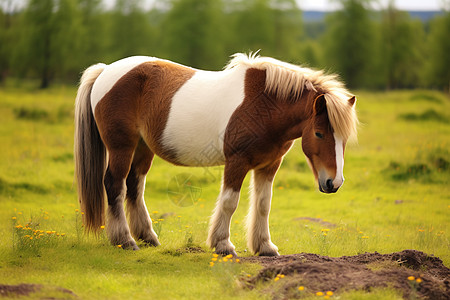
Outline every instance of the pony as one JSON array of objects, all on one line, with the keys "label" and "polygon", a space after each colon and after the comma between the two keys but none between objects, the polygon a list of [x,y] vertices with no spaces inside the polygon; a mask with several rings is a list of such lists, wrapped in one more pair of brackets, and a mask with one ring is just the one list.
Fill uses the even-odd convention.
[{"label": "pony", "polygon": [[[277,247],[272,243],[269,228],[269,214],[271,205],[273,180],[285,156],[297,138],[302,138],[302,148],[321,192],[334,194],[343,183],[344,151],[348,139],[356,135],[358,121],[355,110],[356,99],[334,75],[257,55],[258,54],[234,54],[226,67],[221,71],[199,70],[159,58],[140,56],[125,58],[108,65],[96,64],[86,69],[81,78],[76,98],[74,147],[75,169],[79,199],[84,216],[85,229],[89,232],[98,232],[106,223],[106,231],[111,244],[138,251],[137,240],[155,246],[160,245],[144,200],[145,179],[155,155],[175,165],[184,166],[210,166],[225,165],[221,188],[210,222],[207,243],[218,254],[237,256],[235,248],[230,239],[230,221],[238,205],[242,183],[247,173],[252,171],[250,205],[247,221],[249,250],[261,256],[279,256]],[[123,206],[126,199],[126,214]]]}]

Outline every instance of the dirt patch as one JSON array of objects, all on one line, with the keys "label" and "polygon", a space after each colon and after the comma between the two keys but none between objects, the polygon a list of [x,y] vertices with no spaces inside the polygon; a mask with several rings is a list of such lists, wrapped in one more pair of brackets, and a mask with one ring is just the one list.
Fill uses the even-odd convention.
[{"label": "dirt patch", "polygon": [[302,217],[299,217],[294,219],[294,220],[299,221],[308,221],[320,224],[328,228],[332,228],[336,227],[336,224],[323,220],[320,218]]},{"label": "dirt patch", "polygon": [[[8,285],[0,284],[0,297],[9,297],[7,298],[13,297],[28,296],[31,294],[37,294],[37,299],[72,299],[77,298],[76,294],[69,290],[63,288],[57,287],[45,287],[39,284],[28,284]],[[59,294],[63,295],[63,297],[52,297],[54,296],[49,297],[45,296],[47,292],[54,295]],[[44,293],[41,296],[40,293]]]},{"label": "dirt patch", "polygon": [[[260,263],[264,268],[256,275],[247,279],[243,279],[243,283],[246,287],[251,289],[257,286],[266,285],[267,292],[272,294],[273,299],[284,299],[299,298],[321,292],[331,291],[335,294],[350,290],[362,290],[369,291],[375,288],[391,287],[400,291],[405,299],[417,297],[423,299],[450,299],[450,271],[439,258],[414,250],[403,250],[405,251],[388,254],[369,253],[353,256],[334,257],[322,256],[314,254],[304,253],[274,257],[255,257],[241,258],[243,262]],[[297,289],[301,286],[305,287],[303,291]]]}]

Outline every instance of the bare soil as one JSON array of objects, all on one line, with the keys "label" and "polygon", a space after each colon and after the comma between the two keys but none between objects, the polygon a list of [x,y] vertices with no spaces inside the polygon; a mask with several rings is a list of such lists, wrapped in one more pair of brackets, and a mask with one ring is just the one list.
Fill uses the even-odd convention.
[{"label": "bare soil", "polygon": [[8,285],[0,284],[0,297],[4,297],[13,298],[24,296],[29,296],[35,293],[38,293],[44,290],[48,292],[57,292],[64,297],[37,297],[40,299],[47,299],[45,300],[54,299],[73,299],[78,297],[71,291],[63,288],[57,287],[46,287],[42,285],[38,284],[27,284],[23,283],[16,285]]},{"label": "bare soil", "polygon": [[[317,292],[331,291],[336,295],[345,291],[354,290],[370,291],[375,288],[382,288],[387,287],[397,289],[405,299],[450,299],[450,269],[445,266],[440,258],[414,250],[406,250],[390,254],[366,253],[354,256],[330,257],[307,253],[294,254],[275,257],[249,257],[240,259],[244,262],[259,263],[264,267],[257,275],[241,280],[247,288],[263,287],[267,293],[271,293],[273,299],[285,299],[300,298],[313,295]],[[409,280],[410,275],[421,280]],[[298,286],[304,286],[303,292],[298,290]]]}]

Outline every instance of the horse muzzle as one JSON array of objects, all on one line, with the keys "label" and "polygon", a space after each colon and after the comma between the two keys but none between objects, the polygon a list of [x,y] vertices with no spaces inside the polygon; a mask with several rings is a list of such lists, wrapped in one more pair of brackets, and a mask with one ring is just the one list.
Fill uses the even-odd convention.
[{"label": "horse muzzle", "polygon": [[329,194],[330,193],[336,193],[342,184],[336,185],[333,180],[334,179],[329,178],[328,179],[321,181],[323,180],[319,180],[319,188],[320,192]]}]

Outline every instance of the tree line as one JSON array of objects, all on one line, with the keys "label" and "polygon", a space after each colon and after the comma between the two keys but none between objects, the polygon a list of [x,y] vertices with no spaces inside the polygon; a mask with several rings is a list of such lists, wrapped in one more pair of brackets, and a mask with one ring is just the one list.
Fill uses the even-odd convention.
[{"label": "tree line", "polygon": [[426,23],[412,18],[408,13],[396,9],[393,1],[382,11],[371,10],[372,0],[339,0],[342,9],[328,14],[323,22],[303,22],[302,12],[295,0],[165,0],[153,1],[151,8],[144,8],[140,0],[116,0],[113,6],[106,8],[103,0],[28,0],[21,9],[13,10],[6,9],[12,0],[0,0],[0,83],[9,77],[23,79],[40,79],[40,88],[45,88],[55,81],[75,83],[84,68],[98,62],[110,63],[121,58],[133,55],[145,55],[161,57],[199,68],[218,70],[223,68],[232,53],[262,50],[260,55],[269,56],[294,63],[338,73],[350,88],[383,89],[414,88],[435,88],[449,91],[450,77],[450,12],[445,10]]}]

